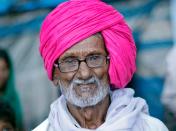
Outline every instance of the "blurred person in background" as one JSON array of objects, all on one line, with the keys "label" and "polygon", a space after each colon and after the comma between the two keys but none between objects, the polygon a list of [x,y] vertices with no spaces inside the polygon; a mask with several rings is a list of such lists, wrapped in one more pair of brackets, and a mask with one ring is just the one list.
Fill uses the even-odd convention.
[{"label": "blurred person in background", "polygon": [[176,68],[176,12],[176,1],[174,0],[172,0],[171,3],[171,16],[173,32],[174,44],[172,48],[169,52],[167,56],[167,62],[166,66],[167,72],[165,81],[164,86],[164,90],[162,94],[162,100],[165,106],[166,113],[165,114],[166,120],[165,120],[168,127],[169,127],[170,131],[176,131],[176,70],[175,72]]},{"label": "blurred person in background", "polygon": [[165,106],[165,111],[166,109],[165,115],[165,119],[166,123],[170,130],[171,131],[175,131],[176,129],[176,70],[175,72],[176,68],[176,60],[175,62],[176,56],[176,46],[174,46],[172,50],[169,53],[167,59],[167,73],[165,82],[164,86],[164,90],[162,96],[162,100]]},{"label": "blurred person in background", "polygon": [[5,50],[1,49],[0,50],[0,99],[7,101],[13,109],[14,110],[16,119],[17,127],[22,130],[23,129],[22,112],[22,111],[18,95],[15,88],[14,78],[14,74],[12,66],[12,62],[11,62],[10,58]]},{"label": "blurred person in background", "polygon": [[111,6],[98,0],[89,1],[85,0],[70,0],[72,1],[65,2],[56,7],[45,19],[42,25],[40,35],[40,52],[44,62],[45,68],[47,71],[49,79],[52,80],[56,87],[60,88],[62,94],[51,106],[50,114],[46,120],[33,131],[87,131],[91,130],[112,131],[124,130],[127,131],[168,131],[165,125],[159,120],[153,117],[148,114],[148,107],[144,99],[134,97],[134,90],[129,88],[124,88],[131,79],[136,69],[136,49],[131,30],[120,13]]},{"label": "blurred person in background", "polygon": [[1,99],[0,100],[0,131],[20,131],[17,127],[16,122],[15,113],[14,111],[9,104]]}]

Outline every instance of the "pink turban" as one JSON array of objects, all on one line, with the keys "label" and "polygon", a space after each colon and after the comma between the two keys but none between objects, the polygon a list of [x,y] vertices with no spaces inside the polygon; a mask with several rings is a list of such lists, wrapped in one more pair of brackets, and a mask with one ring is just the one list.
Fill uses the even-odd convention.
[{"label": "pink turban", "polygon": [[136,57],[136,49],[131,30],[130,29],[124,20],[123,16],[116,10],[111,6],[99,0],[72,0],[63,3],[56,7],[45,19],[42,25],[40,35],[40,52],[43,59],[44,60],[44,64],[48,74],[48,76],[52,81],[52,71],[54,62],[68,49],[72,46],[98,32],[100,32],[104,39],[105,45],[109,54],[110,58],[109,72],[110,82],[113,85],[117,88],[122,88],[127,85],[127,84],[131,79],[136,69],[135,61]]}]

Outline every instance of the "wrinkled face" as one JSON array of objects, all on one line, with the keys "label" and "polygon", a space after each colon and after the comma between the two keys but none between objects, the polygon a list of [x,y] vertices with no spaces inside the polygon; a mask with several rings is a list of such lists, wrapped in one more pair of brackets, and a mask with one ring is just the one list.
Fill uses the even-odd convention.
[{"label": "wrinkled face", "polygon": [[15,131],[13,127],[10,123],[0,120],[0,131]]},{"label": "wrinkled face", "polygon": [[[72,58],[78,58],[79,60],[83,60],[88,57],[94,55],[100,55],[105,57],[105,59],[104,64],[100,67],[89,67],[86,63],[85,61],[81,61],[79,66],[77,70],[69,72],[64,72],[64,73],[58,68],[54,68],[53,78],[53,82],[54,82],[56,86],[58,84],[60,88],[62,93],[65,97],[67,101],[74,105],[81,107],[84,107],[96,105],[99,102],[108,94],[109,90],[108,70],[109,62],[110,61],[106,60],[107,52],[106,52],[103,40],[101,36],[97,34],[90,37],[80,42],[73,46],[61,55],[58,61],[56,62],[64,61],[65,59]],[[93,58],[90,59],[93,60]]]},{"label": "wrinkled face", "polygon": [[8,79],[9,75],[9,71],[8,66],[6,62],[3,58],[0,58],[0,91],[1,91],[3,87],[6,83]]}]

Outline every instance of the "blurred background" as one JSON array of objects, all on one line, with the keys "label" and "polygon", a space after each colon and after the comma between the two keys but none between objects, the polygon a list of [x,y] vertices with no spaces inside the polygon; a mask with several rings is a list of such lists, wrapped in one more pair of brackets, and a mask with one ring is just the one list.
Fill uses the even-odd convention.
[{"label": "blurred background", "polygon": [[[0,98],[8,104],[11,104],[12,109],[16,115],[16,120],[20,130],[29,131],[35,127],[45,119],[47,118],[51,104],[59,95],[58,89],[48,80],[46,72],[44,69],[43,62],[38,51],[39,43],[39,32],[42,21],[49,12],[59,4],[66,0],[0,0],[0,78]],[[137,48],[137,71],[132,80],[128,86],[135,89],[136,95],[144,98],[149,105],[150,113],[151,115],[160,119],[166,124],[170,131],[176,131],[176,53],[176,4],[176,0],[104,0],[104,2],[112,5],[123,14],[126,20],[132,29]],[[5,110],[4,105],[3,107],[0,102],[0,108]],[[4,60],[7,58],[8,56],[8,60]]]}]

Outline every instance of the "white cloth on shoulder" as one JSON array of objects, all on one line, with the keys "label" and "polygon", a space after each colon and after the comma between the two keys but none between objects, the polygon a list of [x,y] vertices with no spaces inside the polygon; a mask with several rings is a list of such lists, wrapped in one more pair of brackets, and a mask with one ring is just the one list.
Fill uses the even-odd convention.
[{"label": "white cloth on shoulder", "polygon": [[40,129],[43,127],[42,131],[157,131],[168,131],[168,130],[163,123],[159,120],[148,115],[148,107],[144,99],[138,97],[136,98],[132,95],[134,95],[134,91],[132,89],[128,88],[123,88],[125,89],[119,89],[112,92],[111,97],[111,101],[112,101],[108,110],[107,113],[105,121],[102,125],[95,130],[93,130],[82,128],[80,126],[73,117],[72,117],[67,108],[66,103],[64,96],[62,96],[54,102],[51,106],[51,111],[49,115],[49,118],[40,125],[33,131],[41,131]]}]

